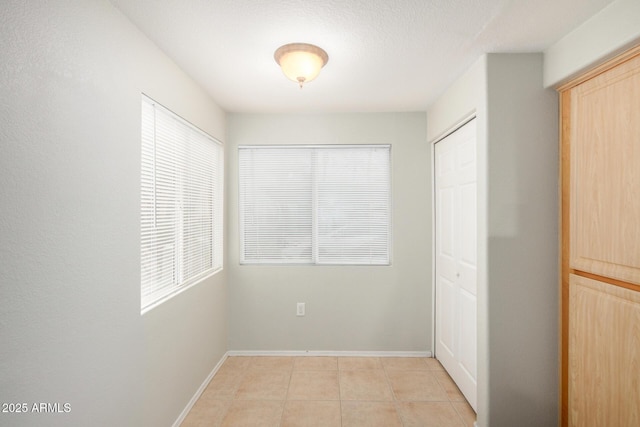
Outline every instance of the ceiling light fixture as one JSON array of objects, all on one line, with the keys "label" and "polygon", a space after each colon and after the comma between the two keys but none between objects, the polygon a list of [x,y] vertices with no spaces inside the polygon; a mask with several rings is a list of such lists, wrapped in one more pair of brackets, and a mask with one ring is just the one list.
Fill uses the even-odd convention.
[{"label": "ceiling light fixture", "polygon": [[301,89],[304,83],[310,82],[317,77],[321,69],[328,61],[328,55],[324,50],[314,45],[303,43],[292,43],[281,46],[277,49],[274,54],[275,59],[282,69],[286,77],[295,82],[299,83]]}]

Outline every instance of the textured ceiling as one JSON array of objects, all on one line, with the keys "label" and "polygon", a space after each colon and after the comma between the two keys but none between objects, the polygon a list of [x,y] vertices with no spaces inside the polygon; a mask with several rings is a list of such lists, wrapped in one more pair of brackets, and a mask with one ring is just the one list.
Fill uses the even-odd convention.
[{"label": "textured ceiling", "polygon": [[[271,0],[110,0],[120,10],[185,71],[200,84],[223,109],[230,112],[325,112],[424,111],[448,85],[485,52],[541,52],[613,0]],[[293,82],[286,79],[273,59],[273,53],[281,45],[293,42],[315,43],[327,51],[330,59],[318,78],[301,89]]]}]

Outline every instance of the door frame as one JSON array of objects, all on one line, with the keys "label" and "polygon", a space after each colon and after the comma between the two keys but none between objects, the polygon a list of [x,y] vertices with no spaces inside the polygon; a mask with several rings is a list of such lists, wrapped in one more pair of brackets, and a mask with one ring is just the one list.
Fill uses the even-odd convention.
[{"label": "door frame", "polygon": [[[436,154],[437,144],[442,142],[457,132],[460,131],[477,117],[475,113],[467,116],[458,122],[431,143],[432,169],[432,264],[432,340],[433,357],[437,357],[438,345],[437,336],[438,326],[438,303],[437,256],[437,216],[438,209],[437,202],[437,171],[436,167],[437,163]],[[477,398],[478,394],[478,350],[477,346],[478,338],[478,332],[477,328],[479,312],[478,307],[478,271],[476,262],[476,273],[475,285],[476,291],[475,298],[476,316],[475,320],[476,328],[475,336],[476,346],[474,358],[476,366],[476,371],[474,380],[475,384],[473,393],[474,403],[474,411],[478,406]],[[475,133],[473,136],[475,147],[475,157],[474,161],[475,167],[475,182],[478,183],[477,122],[474,127]],[[456,352],[456,361],[460,357],[459,348],[455,350]],[[476,236],[478,235],[477,224],[476,226]],[[476,185],[476,199],[478,194]],[[477,223],[477,215],[475,219]]]},{"label": "door frame", "polygon": [[477,114],[475,110],[466,115],[430,142],[431,170],[431,211],[432,215],[431,219],[432,253],[431,262],[432,268],[431,281],[432,289],[431,338],[432,357],[436,358],[436,267],[436,240],[435,236],[436,230],[436,196],[435,192],[436,188],[435,149],[435,145],[455,132],[471,121],[477,118]]}]

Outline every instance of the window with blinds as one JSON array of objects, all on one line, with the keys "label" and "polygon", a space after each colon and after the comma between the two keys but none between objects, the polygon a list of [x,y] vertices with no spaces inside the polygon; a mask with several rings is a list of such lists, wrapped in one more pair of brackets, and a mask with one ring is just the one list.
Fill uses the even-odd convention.
[{"label": "window with blinds", "polygon": [[223,148],[220,143],[151,99],[143,96],[142,101],[141,188],[141,307],[144,312],[222,268],[223,242]]},{"label": "window with blinds", "polygon": [[390,146],[386,145],[364,146],[244,146],[239,148],[239,162],[241,262],[245,264],[313,264],[390,265],[391,207]]}]

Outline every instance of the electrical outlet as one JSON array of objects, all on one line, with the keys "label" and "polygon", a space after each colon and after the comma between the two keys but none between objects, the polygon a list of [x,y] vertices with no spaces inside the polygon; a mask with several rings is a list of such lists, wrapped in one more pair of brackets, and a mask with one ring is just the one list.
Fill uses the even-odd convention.
[{"label": "electrical outlet", "polygon": [[296,315],[299,316],[305,316],[305,303],[297,303],[297,308]]}]

